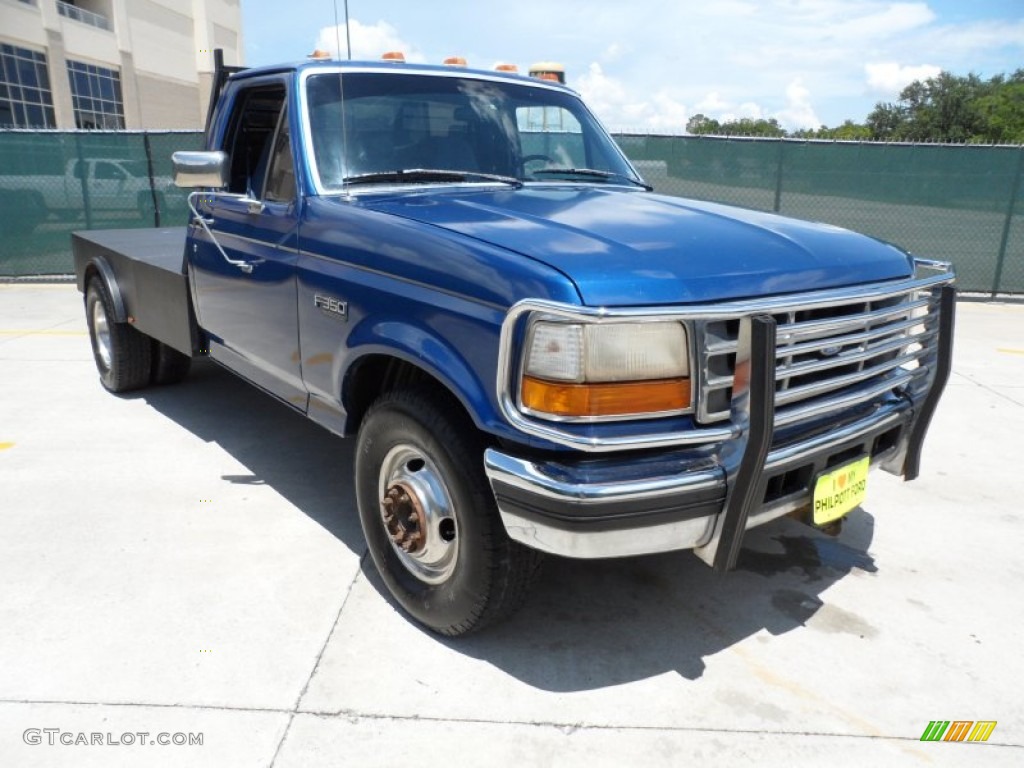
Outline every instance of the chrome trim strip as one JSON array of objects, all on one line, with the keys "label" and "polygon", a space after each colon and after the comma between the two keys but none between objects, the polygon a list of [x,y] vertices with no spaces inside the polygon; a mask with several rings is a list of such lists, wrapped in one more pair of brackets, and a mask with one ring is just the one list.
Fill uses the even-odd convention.
[{"label": "chrome trim strip", "polygon": [[805,337],[816,337],[820,334],[834,335],[837,331],[844,332],[849,328],[857,329],[876,324],[901,315],[907,315],[915,310],[928,308],[931,303],[930,298],[923,298],[878,310],[824,320],[798,322],[780,325],[779,330],[780,342],[789,345],[794,345]]},{"label": "chrome trim strip", "polygon": [[[776,375],[777,380],[791,379],[824,371],[828,371],[854,364],[864,363],[880,356],[895,352],[901,353],[901,357],[879,363],[863,370],[864,372],[875,371],[883,367],[893,368],[913,357],[911,353],[906,352],[905,348],[916,342],[916,339],[901,338],[889,340],[867,350],[814,361],[803,361],[779,366]],[[828,384],[838,382],[841,387],[849,383],[842,377],[836,377],[828,380]],[[791,386],[778,393],[799,392],[804,388]],[[826,383],[824,381],[805,386],[812,388]]]},{"label": "chrome trim strip", "polygon": [[776,412],[775,427],[785,426],[805,419],[818,417],[830,412],[862,403],[879,396],[886,392],[905,385],[913,379],[916,374],[913,370],[907,370],[902,373],[887,379],[872,387],[825,400],[804,405],[795,406],[785,409],[780,409]]},{"label": "chrome trim strip", "polygon": [[701,471],[615,483],[574,484],[559,480],[541,471],[538,465],[531,461],[523,459],[489,448],[484,452],[485,472],[490,480],[497,480],[546,498],[584,502],[610,501],[658,498],[684,491],[702,491],[725,485],[724,472],[719,466]]},{"label": "chrome trim strip", "polygon": [[798,463],[806,460],[816,453],[826,451],[830,445],[837,445],[862,438],[871,431],[878,429],[883,430],[901,421],[911,406],[905,401],[883,407],[879,412],[848,425],[841,429],[794,445],[772,451],[765,463],[765,471],[773,471],[788,463]]},{"label": "chrome trim strip", "polygon": [[[919,325],[923,325],[926,318],[918,317],[914,317],[891,324],[855,333],[823,337],[808,341],[787,343],[779,347],[777,358],[784,358],[811,353],[833,346],[846,346],[879,340],[885,337],[909,330]],[[929,335],[927,333],[904,335],[900,337],[903,341],[918,340]],[[935,335],[934,330],[930,335]]]},{"label": "chrome trim strip", "polygon": [[534,549],[551,554],[579,559],[593,559],[634,556],[689,549],[699,546],[708,538],[715,519],[714,515],[642,528],[584,532],[568,531],[540,524],[499,507],[501,519],[510,538]]},{"label": "chrome trim strip", "polygon": [[[210,229],[215,233],[223,237],[228,237],[262,247],[271,247],[275,249],[295,254],[300,254],[300,249],[277,244],[266,240],[261,240],[238,234],[214,227]],[[294,234],[294,230],[290,230],[286,236],[289,237]]]},{"label": "chrome trim strip", "polygon": [[917,360],[925,355],[926,350],[922,348],[916,351],[871,367],[858,372],[828,379],[820,382],[782,390],[776,393],[776,402],[781,407],[790,403],[803,400],[870,379]]}]

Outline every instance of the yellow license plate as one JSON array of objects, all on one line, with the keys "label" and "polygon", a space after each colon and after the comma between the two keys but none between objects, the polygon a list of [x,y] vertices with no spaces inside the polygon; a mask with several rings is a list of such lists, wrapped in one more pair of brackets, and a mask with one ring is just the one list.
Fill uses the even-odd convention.
[{"label": "yellow license plate", "polygon": [[814,487],[813,500],[813,520],[816,525],[823,525],[839,519],[863,502],[866,497],[866,482],[869,469],[869,457],[864,457],[819,476]]}]

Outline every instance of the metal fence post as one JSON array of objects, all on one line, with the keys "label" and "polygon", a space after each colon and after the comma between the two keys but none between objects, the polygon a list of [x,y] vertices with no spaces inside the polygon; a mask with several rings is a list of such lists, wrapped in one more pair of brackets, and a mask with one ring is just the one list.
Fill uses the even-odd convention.
[{"label": "metal fence post", "polygon": [[775,213],[779,213],[781,209],[782,181],[783,181],[783,153],[785,142],[782,138],[777,139],[779,148],[778,150],[776,183],[773,210]]},{"label": "metal fence post", "polygon": [[991,294],[993,297],[998,293],[998,289],[1001,282],[1010,230],[1014,213],[1024,165],[1024,146],[1018,149],[1018,160],[1012,187],[1010,193],[1006,216],[1003,227]]},{"label": "metal fence post", "polygon": [[143,143],[146,156],[149,187],[154,210],[154,226],[158,229],[161,225],[161,214],[159,200],[155,187],[151,145],[149,131],[143,131]]},{"label": "metal fence post", "polygon": [[85,161],[81,144],[81,133],[75,132],[75,145],[76,149],[78,174],[83,202],[83,207],[87,229],[93,229],[92,212],[87,179],[88,167]]}]

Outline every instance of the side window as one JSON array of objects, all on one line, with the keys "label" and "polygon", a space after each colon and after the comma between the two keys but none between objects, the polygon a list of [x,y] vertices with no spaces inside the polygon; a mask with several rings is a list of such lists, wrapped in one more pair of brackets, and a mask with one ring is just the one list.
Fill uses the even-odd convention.
[{"label": "side window", "polygon": [[293,158],[290,142],[290,133],[287,110],[283,110],[280,119],[277,135],[274,143],[265,193],[265,200],[277,202],[291,202],[295,197],[295,176]]},{"label": "side window", "polygon": [[95,169],[95,178],[101,180],[118,180],[123,179],[123,175],[119,168],[111,163],[101,162],[96,164]]},{"label": "side window", "polygon": [[285,103],[285,87],[281,84],[252,86],[240,92],[236,98],[236,105],[224,147],[230,156],[230,174],[228,191],[240,194],[248,194],[258,198],[262,197],[273,148],[275,130]]}]

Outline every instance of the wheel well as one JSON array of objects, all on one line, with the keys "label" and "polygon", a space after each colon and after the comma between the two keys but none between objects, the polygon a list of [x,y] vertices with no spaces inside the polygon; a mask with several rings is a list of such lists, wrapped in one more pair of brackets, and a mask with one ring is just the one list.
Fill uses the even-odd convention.
[{"label": "wheel well", "polygon": [[447,386],[427,371],[407,361],[387,355],[368,355],[356,363],[356,367],[348,373],[342,394],[342,400],[347,413],[346,434],[355,434],[367,411],[374,401],[384,393],[400,388],[427,389],[449,402],[452,407],[458,409],[472,425],[472,420],[462,403]]}]

